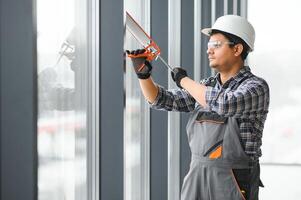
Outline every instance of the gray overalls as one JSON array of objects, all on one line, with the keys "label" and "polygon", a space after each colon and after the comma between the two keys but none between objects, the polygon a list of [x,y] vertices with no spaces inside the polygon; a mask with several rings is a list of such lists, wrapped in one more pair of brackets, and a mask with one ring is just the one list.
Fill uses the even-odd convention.
[{"label": "gray overalls", "polygon": [[[216,113],[207,111],[198,106],[191,116],[187,126],[187,132],[190,149],[192,154],[189,172],[185,177],[183,182],[181,194],[181,200],[258,200],[258,187],[261,183],[259,177],[259,164],[251,160],[244,152],[239,136],[240,132],[236,119],[231,117],[227,118],[221,116]],[[239,176],[240,170],[250,172]],[[246,185],[239,184],[238,176]]]}]

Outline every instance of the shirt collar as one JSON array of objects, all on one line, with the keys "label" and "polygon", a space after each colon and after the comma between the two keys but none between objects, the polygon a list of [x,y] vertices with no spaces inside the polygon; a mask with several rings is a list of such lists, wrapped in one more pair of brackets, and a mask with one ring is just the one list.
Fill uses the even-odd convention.
[{"label": "shirt collar", "polygon": [[245,74],[251,71],[249,66],[243,66],[240,70],[240,71],[232,78],[238,82],[239,81],[245,76]]},{"label": "shirt collar", "polygon": [[[245,74],[250,72],[251,71],[249,66],[244,66],[242,67],[241,67],[240,71],[234,76],[232,77],[227,81],[223,84],[223,87],[228,87],[229,83],[232,82],[233,79],[235,82],[238,82],[245,77]],[[220,73],[217,73],[215,76],[215,79],[219,82],[217,83],[221,83],[220,78]]]}]

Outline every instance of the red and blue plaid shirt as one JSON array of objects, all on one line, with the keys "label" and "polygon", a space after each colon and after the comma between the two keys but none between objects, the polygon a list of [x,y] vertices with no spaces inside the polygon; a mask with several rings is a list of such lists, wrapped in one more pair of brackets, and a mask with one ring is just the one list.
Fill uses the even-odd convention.
[{"label": "red and blue plaid shirt", "polygon": [[[213,111],[225,117],[236,117],[239,126],[241,138],[245,152],[252,158],[256,160],[261,156],[262,134],[269,107],[269,86],[265,80],[252,74],[249,67],[245,66],[233,77],[223,84],[220,83],[219,72],[214,77],[210,77],[199,82],[207,87],[205,96],[208,110]],[[159,87],[159,92],[151,107],[155,109],[171,111],[190,112],[194,110],[199,105],[196,101],[187,91],[179,89],[167,90],[160,86]]]}]

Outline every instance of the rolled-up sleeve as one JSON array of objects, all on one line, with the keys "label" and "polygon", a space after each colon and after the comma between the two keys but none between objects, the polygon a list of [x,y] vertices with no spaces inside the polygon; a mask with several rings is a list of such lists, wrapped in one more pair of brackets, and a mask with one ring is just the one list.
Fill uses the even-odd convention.
[{"label": "rolled-up sleeve", "polygon": [[158,86],[159,90],[159,91],[156,98],[153,103],[150,103],[151,108],[159,110],[173,111],[186,112],[190,112],[194,110],[196,101],[195,100],[188,92],[184,90],[178,89],[165,90],[162,86]]}]

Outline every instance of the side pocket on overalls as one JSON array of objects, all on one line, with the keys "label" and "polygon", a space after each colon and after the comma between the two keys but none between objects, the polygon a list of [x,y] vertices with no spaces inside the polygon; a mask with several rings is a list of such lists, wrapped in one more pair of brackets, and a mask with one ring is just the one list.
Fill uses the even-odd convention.
[{"label": "side pocket on overalls", "polygon": [[233,179],[236,185],[238,190],[242,196],[244,200],[248,200],[250,195],[250,173],[251,173],[250,169],[232,169],[231,171]]}]

